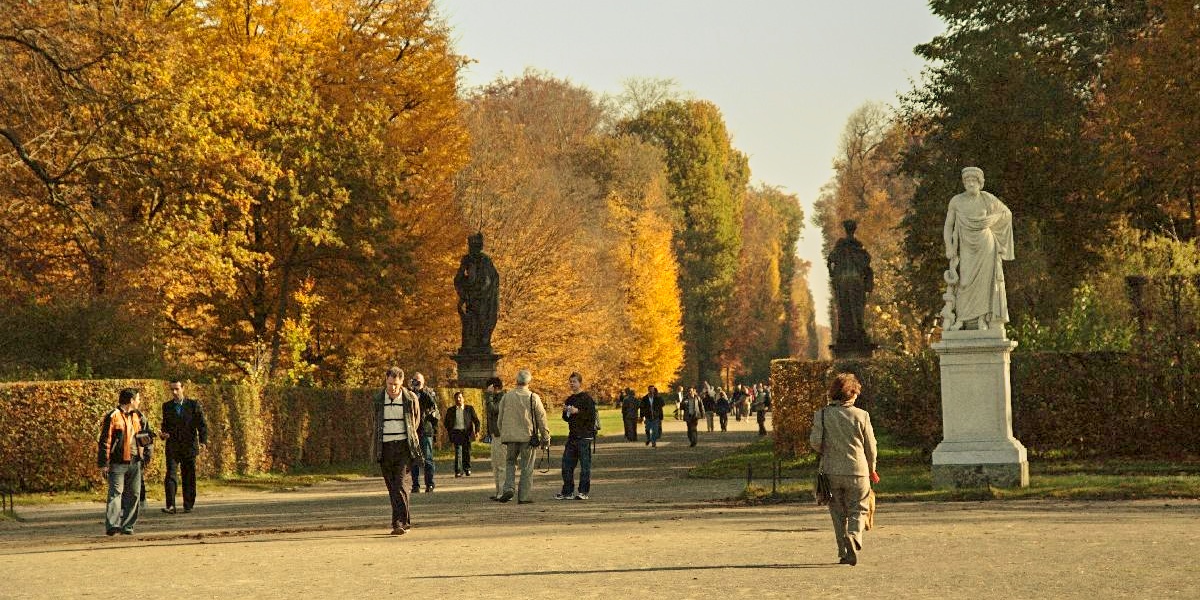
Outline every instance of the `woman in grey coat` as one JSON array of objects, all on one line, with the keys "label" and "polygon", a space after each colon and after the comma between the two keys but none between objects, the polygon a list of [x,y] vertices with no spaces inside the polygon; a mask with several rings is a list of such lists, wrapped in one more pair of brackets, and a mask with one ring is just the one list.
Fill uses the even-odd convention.
[{"label": "woman in grey coat", "polygon": [[814,414],[814,423],[810,436],[810,445],[819,453],[822,472],[829,476],[833,498],[828,504],[833,523],[841,564],[855,565],[861,550],[871,484],[880,481],[876,471],[876,442],[868,412],[853,406],[861,390],[861,384],[853,374],[843,373],[836,376],[831,386],[829,404]]}]

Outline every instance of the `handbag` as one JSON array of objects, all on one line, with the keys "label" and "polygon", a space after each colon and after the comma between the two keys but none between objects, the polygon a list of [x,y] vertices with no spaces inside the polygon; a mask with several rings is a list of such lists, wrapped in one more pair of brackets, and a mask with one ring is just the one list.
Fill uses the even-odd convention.
[{"label": "handbag", "polygon": [[832,495],[831,484],[828,475],[823,472],[822,459],[825,447],[825,437],[824,408],[822,408],[821,413],[822,431],[820,449],[817,460],[818,464],[818,469],[814,485],[814,499],[818,505],[827,505],[832,499]]},{"label": "handbag", "polygon": [[531,448],[537,448],[543,446],[544,442],[540,435],[541,431],[538,425],[533,400],[533,394],[531,390],[530,403],[530,415],[533,422],[533,432],[530,437],[529,444]]}]

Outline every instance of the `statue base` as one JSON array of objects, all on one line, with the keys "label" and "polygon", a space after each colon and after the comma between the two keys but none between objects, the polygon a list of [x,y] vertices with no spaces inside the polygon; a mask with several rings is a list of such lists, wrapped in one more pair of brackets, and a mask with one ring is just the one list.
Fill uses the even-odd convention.
[{"label": "statue base", "polygon": [[944,331],[940,342],[933,344],[933,349],[939,354],[943,426],[943,440],[932,453],[932,473],[934,487],[940,489],[989,485],[999,487],[1027,487],[1029,483],[1028,463],[1026,449],[1012,434],[1010,354],[1017,344],[1007,339],[1003,328],[984,330]]},{"label": "statue base", "polygon": [[869,342],[859,342],[843,343],[839,342],[830,346],[833,358],[838,360],[847,359],[869,359],[878,346]]},{"label": "statue base", "polygon": [[497,364],[502,355],[495,354],[489,351],[477,352],[460,349],[458,353],[450,356],[458,365],[456,380],[458,386],[479,389],[485,389],[487,380],[498,375]]}]

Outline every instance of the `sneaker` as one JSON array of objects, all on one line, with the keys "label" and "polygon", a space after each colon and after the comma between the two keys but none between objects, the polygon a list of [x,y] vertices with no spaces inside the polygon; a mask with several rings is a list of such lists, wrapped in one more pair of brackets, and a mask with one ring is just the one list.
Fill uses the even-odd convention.
[{"label": "sneaker", "polygon": [[461,478],[463,475],[460,473],[455,473],[454,477],[457,478]]},{"label": "sneaker", "polygon": [[559,500],[569,500],[575,497],[573,494],[569,494],[565,495],[561,493],[554,494],[554,499]]},{"label": "sneaker", "polygon": [[464,474],[466,477],[470,477],[471,475],[471,471],[469,470],[465,470]]},{"label": "sneaker", "polygon": [[514,496],[513,492],[506,491],[496,500],[499,502],[505,503],[510,501]]},{"label": "sneaker", "polygon": [[434,486],[426,486],[425,491],[425,493],[432,493],[434,490]]},{"label": "sneaker", "polygon": [[588,494],[581,493],[577,493],[574,497],[574,499],[579,500],[586,500],[590,499]]},{"label": "sneaker", "polygon": [[162,507],[161,512],[167,514],[176,514],[176,508],[174,507],[166,507],[168,508],[163,508]]}]

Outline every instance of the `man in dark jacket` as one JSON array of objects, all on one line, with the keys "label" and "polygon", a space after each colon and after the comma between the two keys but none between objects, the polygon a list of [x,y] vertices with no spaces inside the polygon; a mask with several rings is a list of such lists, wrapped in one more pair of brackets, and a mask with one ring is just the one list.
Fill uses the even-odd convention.
[{"label": "man in dark jacket", "polygon": [[[568,424],[569,430],[562,457],[561,470],[563,484],[561,492],[555,495],[556,499],[563,500],[570,499],[585,500],[589,499],[592,455],[592,445],[596,435],[597,414],[595,401],[582,387],[582,376],[574,371],[569,377],[569,384],[572,394],[565,400],[562,417]],[[575,493],[574,472],[577,465],[581,468],[577,494]]]},{"label": "man in dark jacket", "polygon": [[481,423],[473,406],[465,405],[464,393],[460,391],[454,394],[454,404],[446,411],[445,426],[449,438],[455,449],[455,477],[471,476],[471,444],[477,436]]},{"label": "man in dark jacket", "polygon": [[373,400],[374,424],[372,442],[374,459],[380,464],[382,475],[388,490],[392,509],[391,516],[392,535],[402,535],[409,529],[411,521],[410,500],[406,485],[407,474],[412,465],[421,459],[421,445],[418,432],[420,425],[419,402],[415,394],[403,388],[404,371],[397,367],[390,367],[385,374],[385,388],[374,395]]},{"label": "man in dark jacket", "polygon": [[140,391],[127,387],[119,392],[118,407],[106,414],[101,424],[98,440],[97,463],[108,483],[108,490],[105,521],[107,536],[118,534],[131,535],[139,515],[143,465],[150,461],[153,436],[139,410],[140,402]]},{"label": "man in dark jacket", "polygon": [[420,492],[420,484],[421,466],[424,466],[425,493],[433,492],[435,486],[434,479],[435,474],[433,444],[438,432],[438,425],[441,417],[436,394],[433,390],[425,385],[425,377],[418,372],[413,375],[410,385],[410,389],[419,399],[421,419],[420,438],[422,463],[415,463],[412,467],[412,493]]},{"label": "man in dark jacket", "polygon": [[626,388],[623,393],[621,400],[621,411],[624,428],[624,434],[627,441],[633,442],[637,441],[637,428],[639,416],[640,403],[632,389]]},{"label": "man in dark jacket", "polygon": [[657,448],[657,441],[661,435],[662,421],[664,417],[664,398],[660,396],[656,387],[652,385],[648,389],[648,394],[641,400],[641,416],[644,420],[647,438],[646,445]]},{"label": "man in dark jacket", "polygon": [[168,383],[172,398],[162,405],[161,436],[166,444],[165,506],[161,511],[170,514],[176,514],[175,497],[180,474],[182,478],[184,512],[192,512],[196,498],[196,460],[200,447],[207,444],[207,425],[200,402],[185,397],[182,382],[177,378]]}]

